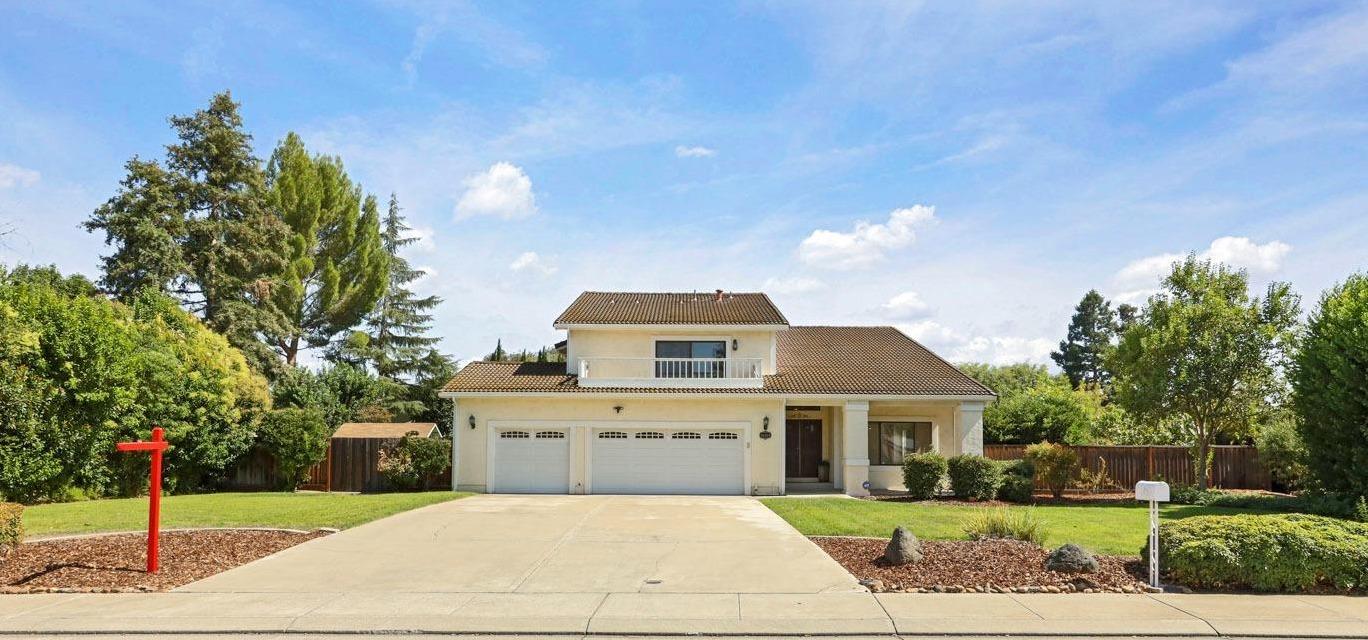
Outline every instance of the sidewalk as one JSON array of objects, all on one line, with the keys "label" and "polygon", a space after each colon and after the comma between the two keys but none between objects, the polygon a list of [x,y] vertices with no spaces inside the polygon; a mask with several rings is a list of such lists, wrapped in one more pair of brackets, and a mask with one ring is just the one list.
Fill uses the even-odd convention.
[{"label": "sidewalk", "polygon": [[539,593],[171,593],[143,594],[45,594],[0,596],[0,633],[42,633],[395,633],[658,634],[662,635],[713,634],[788,635],[806,634],[917,635],[1260,636],[1368,638],[1368,598],[1338,596],[1123,594],[881,594],[857,593],[793,594]]}]

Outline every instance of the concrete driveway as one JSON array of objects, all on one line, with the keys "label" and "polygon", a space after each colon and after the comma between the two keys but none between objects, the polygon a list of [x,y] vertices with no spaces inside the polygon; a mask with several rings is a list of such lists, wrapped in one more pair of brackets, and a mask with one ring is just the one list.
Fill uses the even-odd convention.
[{"label": "concrete driveway", "polygon": [[847,571],[755,499],[740,497],[479,495],[403,513],[297,546],[261,560],[180,588],[185,592],[520,593],[816,593],[864,591]]}]

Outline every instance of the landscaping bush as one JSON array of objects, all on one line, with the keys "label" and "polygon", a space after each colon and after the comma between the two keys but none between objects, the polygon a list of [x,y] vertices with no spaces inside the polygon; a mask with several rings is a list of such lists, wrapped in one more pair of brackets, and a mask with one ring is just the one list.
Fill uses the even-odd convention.
[{"label": "landscaping bush", "polygon": [[394,447],[381,451],[378,468],[382,476],[396,489],[409,490],[421,487],[425,488],[432,477],[445,471],[450,465],[451,446],[450,441],[442,438],[425,438],[406,435]]},{"label": "landscaping bush", "polygon": [[1025,455],[1033,464],[1038,478],[1050,491],[1054,498],[1061,498],[1063,493],[1078,471],[1080,464],[1078,456],[1066,446],[1045,442],[1028,446]]},{"label": "landscaping bush", "polygon": [[969,454],[963,454],[947,459],[947,471],[953,493],[958,498],[970,500],[990,500],[996,497],[998,489],[1002,482],[1002,473],[1000,465],[994,461],[982,456]]},{"label": "landscaping bush", "polygon": [[1021,503],[1028,503],[1033,501],[1034,493],[1034,465],[1028,460],[1023,459],[999,462],[1003,477],[1002,482],[998,490],[997,499],[1010,502]]},{"label": "landscaping bush", "polygon": [[1305,514],[1270,514],[1266,515],[1200,516],[1166,522],[1161,525],[1161,564],[1173,580],[1192,587],[1213,588],[1250,588],[1261,591],[1303,591],[1315,588],[1332,588],[1346,591],[1368,589],[1368,524]]},{"label": "landscaping bush", "polygon": [[4,560],[22,541],[24,533],[22,517],[23,511],[23,506],[15,503],[0,502],[0,560]]},{"label": "landscaping bush", "polygon": [[1323,493],[1306,493],[1294,496],[1260,493],[1235,493],[1214,489],[1201,490],[1191,485],[1174,485],[1171,489],[1171,502],[1180,504],[1308,514],[1345,519],[1358,519],[1355,514],[1355,502],[1351,498]]},{"label": "landscaping bush", "polygon": [[1030,508],[1000,508],[983,508],[966,520],[963,530],[972,540],[997,539],[1015,539],[1039,545],[1044,541],[1044,522],[1038,518]]},{"label": "landscaping bush", "polygon": [[320,413],[314,410],[289,408],[270,411],[264,416],[261,427],[260,441],[274,458],[277,464],[279,488],[283,490],[292,490],[305,479],[308,468],[324,459],[331,434],[331,430]]},{"label": "landscaping bush", "polygon": [[927,452],[907,455],[904,459],[902,471],[904,484],[910,496],[921,499],[929,499],[935,496],[947,471],[947,460],[942,456],[933,452]]}]

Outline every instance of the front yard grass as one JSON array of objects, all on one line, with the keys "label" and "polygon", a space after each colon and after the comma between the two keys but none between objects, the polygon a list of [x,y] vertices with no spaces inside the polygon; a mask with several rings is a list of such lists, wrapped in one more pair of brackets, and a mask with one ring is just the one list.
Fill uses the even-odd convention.
[{"label": "front yard grass", "polygon": [[[931,502],[901,502],[862,500],[842,498],[790,498],[764,498],[763,503],[805,535],[834,536],[889,537],[896,526],[905,526],[918,537],[933,540],[961,540],[966,538],[963,529],[964,522],[981,507]],[[1051,548],[1071,542],[1097,553],[1111,555],[1136,555],[1144,544],[1148,530],[1148,510],[1146,504],[1136,503],[1120,505],[1079,504],[1073,505],[1010,506],[1009,509],[1030,509],[1044,522],[1045,546]],[[1201,515],[1223,515],[1265,512],[1252,510],[1169,504],[1161,506],[1161,520],[1172,520]]]},{"label": "front yard grass", "polygon": [[[162,527],[169,528],[210,527],[271,527],[309,530],[320,527],[347,528],[404,511],[464,497],[470,494],[445,491],[415,493],[350,494],[336,493],[225,493],[167,496],[161,500]],[[27,535],[32,536],[119,531],[145,530],[147,525],[147,498],[95,500],[30,506],[24,510],[23,519]]]}]

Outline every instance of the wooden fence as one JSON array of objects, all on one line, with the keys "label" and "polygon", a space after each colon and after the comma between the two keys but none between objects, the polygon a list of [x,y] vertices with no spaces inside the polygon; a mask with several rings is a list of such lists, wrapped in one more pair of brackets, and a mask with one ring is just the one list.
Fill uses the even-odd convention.
[{"label": "wooden fence", "polygon": [[[399,443],[399,438],[332,438],[325,454],[325,459],[309,469],[307,479],[297,487],[304,490],[352,492],[378,492],[392,489],[378,471],[379,451]],[[257,450],[242,460],[235,468],[229,483],[231,488],[246,490],[264,490],[276,488],[278,476],[274,459],[264,451]],[[428,480],[428,486],[437,489],[450,487],[451,478],[449,470]]]},{"label": "wooden fence", "polygon": [[[1191,452],[1184,446],[1072,446],[1084,467],[1096,472],[1104,459],[1108,473],[1116,484],[1123,489],[1130,489],[1140,480],[1162,479],[1172,484],[1196,484]],[[1259,461],[1255,447],[1239,445],[1219,445],[1211,447],[1213,457],[1209,479],[1210,486],[1231,489],[1270,489],[1272,485],[1270,474]],[[1000,460],[1022,459],[1027,445],[984,445],[985,457]]]}]

